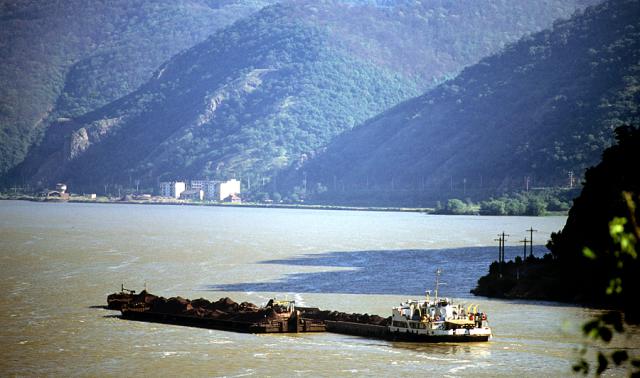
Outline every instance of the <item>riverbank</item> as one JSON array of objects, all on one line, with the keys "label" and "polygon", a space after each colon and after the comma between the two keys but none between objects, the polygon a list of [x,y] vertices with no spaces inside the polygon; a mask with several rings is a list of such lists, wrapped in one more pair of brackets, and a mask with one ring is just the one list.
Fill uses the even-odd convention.
[{"label": "riverbank", "polygon": [[473,295],[499,299],[539,301],[551,301],[593,308],[608,309],[619,308],[615,303],[603,300],[601,296],[595,293],[581,290],[570,278],[573,273],[569,273],[567,267],[562,265],[552,258],[551,254],[547,254],[540,258],[528,256],[524,261],[518,256],[515,261],[507,261],[500,264],[495,260],[490,266],[488,274],[479,278],[476,287],[470,291]]},{"label": "riverbank", "polygon": [[[0,200],[16,200],[38,202],[59,202],[82,203],[113,204],[158,205],[201,206],[223,207],[248,208],[302,209],[313,210],[363,211],[386,212],[404,212],[419,213],[439,215],[461,215],[449,213],[440,212],[433,208],[426,207],[422,208],[402,207],[380,207],[372,206],[366,207],[334,205],[307,204],[263,203],[248,202],[244,203],[226,203],[218,202],[182,200],[176,199],[157,197],[153,197],[150,199],[125,199],[109,197],[102,197],[90,198],[79,195],[71,195],[68,200],[45,199],[46,198],[27,195],[12,195],[0,194]],[[565,216],[568,212],[560,211],[549,211],[542,215],[538,216]],[[481,215],[479,214],[467,214],[470,215]]]},{"label": "riverbank", "polygon": [[94,199],[83,196],[76,196],[72,195],[68,200],[48,200],[41,197],[22,195],[0,195],[0,200],[16,200],[38,202],[58,202],[81,203],[112,204],[158,205],[200,206],[224,207],[245,208],[265,208],[288,209],[327,210],[355,211],[396,212],[412,212],[432,214],[436,211],[432,208],[383,207],[363,207],[330,205],[298,204],[251,203],[229,203],[183,200],[167,198],[155,197],[140,200],[102,197],[97,197]]}]

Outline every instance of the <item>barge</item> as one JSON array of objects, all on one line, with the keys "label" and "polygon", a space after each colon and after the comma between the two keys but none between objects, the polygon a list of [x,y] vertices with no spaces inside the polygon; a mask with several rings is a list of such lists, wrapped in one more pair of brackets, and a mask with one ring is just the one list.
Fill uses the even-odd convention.
[{"label": "barge", "polygon": [[360,314],[350,314],[307,307],[296,307],[294,301],[280,301],[272,299],[263,308],[247,302],[239,304],[226,297],[214,302],[203,299],[190,300],[179,297],[166,299],[147,293],[146,289],[136,295],[134,291],[122,288],[122,292],[108,295],[108,306],[112,309],[120,310],[124,319],[163,323],[249,333],[274,333],[329,332],[396,341],[423,342],[486,342],[492,337],[492,331],[487,321],[487,313],[480,312],[477,305],[454,304],[451,299],[438,297],[438,289],[440,269],[436,273],[436,286],[434,298],[428,290],[425,300],[408,300],[392,308],[392,315],[386,319],[376,315]]},{"label": "barge", "polygon": [[190,300],[179,297],[167,299],[150,294],[145,290],[138,294],[130,290],[108,295],[108,308],[121,311],[123,319],[179,325],[239,332],[250,333],[279,333],[322,332],[326,330],[325,323],[319,320],[303,318],[300,311],[296,309],[294,301],[286,301],[270,300],[265,307],[258,307],[253,304],[246,302],[239,304],[226,297],[214,302],[203,299]]}]

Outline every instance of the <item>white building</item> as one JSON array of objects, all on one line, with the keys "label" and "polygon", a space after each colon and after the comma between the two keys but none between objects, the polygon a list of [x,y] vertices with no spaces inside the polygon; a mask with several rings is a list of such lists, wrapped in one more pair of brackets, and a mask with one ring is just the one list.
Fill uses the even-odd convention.
[{"label": "white building", "polygon": [[240,180],[232,179],[225,182],[222,182],[219,184],[218,195],[219,193],[218,200],[221,201],[225,200],[229,196],[233,195],[240,196]]},{"label": "white building", "polygon": [[166,197],[179,198],[181,193],[186,190],[186,182],[178,182],[175,181],[171,182],[160,182],[160,194],[162,197]]}]

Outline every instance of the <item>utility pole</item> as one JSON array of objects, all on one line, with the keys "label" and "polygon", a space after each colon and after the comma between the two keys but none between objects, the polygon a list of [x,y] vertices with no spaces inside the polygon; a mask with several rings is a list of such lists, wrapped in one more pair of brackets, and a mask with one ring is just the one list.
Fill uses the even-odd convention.
[{"label": "utility pole", "polygon": [[533,254],[533,232],[538,232],[538,230],[536,230],[531,227],[530,229],[526,230],[526,231],[530,232],[530,237],[529,241],[530,245],[530,255],[532,258]]},{"label": "utility pole", "polygon": [[529,190],[529,186],[530,180],[529,176],[525,176],[524,180],[525,182],[525,191],[528,192]]},{"label": "utility pole", "polygon": [[499,257],[498,261],[499,271],[499,277],[502,278],[502,266],[504,262],[505,254],[505,250],[504,250],[506,238],[510,235],[504,233],[504,231],[500,234],[498,234],[498,239],[494,239],[494,240],[499,242]]},{"label": "utility pole", "polygon": [[463,178],[463,193],[466,197],[466,182],[467,182],[466,178]]},{"label": "utility pole", "polygon": [[439,283],[439,277],[441,273],[442,272],[440,268],[437,268],[436,273],[436,278],[435,295],[435,300],[437,303],[438,299]]},{"label": "utility pole", "polygon": [[524,240],[519,241],[524,244],[523,255],[523,262],[526,258],[527,246],[527,244],[529,241],[525,236]]},{"label": "utility pole", "polygon": [[500,234],[498,234],[498,239],[494,239],[499,242],[499,252],[498,263],[501,263],[502,261],[502,252],[503,244],[502,246],[503,240]]},{"label": "utility pole", "polygon": [[505,261],[505,243],[508,236],[510,236],[509,234],[505,234],[505,233],[503,230],[501,237],[502,235],[502,263],[506,262]]}]

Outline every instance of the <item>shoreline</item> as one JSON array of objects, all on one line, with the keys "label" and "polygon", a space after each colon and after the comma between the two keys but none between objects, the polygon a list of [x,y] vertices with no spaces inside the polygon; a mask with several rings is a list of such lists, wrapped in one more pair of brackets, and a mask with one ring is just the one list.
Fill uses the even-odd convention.
[{"label": "shoreline", "polygon": [[346,211],[398,212],[403,212],[433,214],[435,210],[431,208],[385,207],[367,207],[328,205],[292,204],[272,204],[250,203],[226,203],[204,202],[195,202],[180,200],[166,200],[162,201],[144,200],[116,200],[101,198],[95,200],[93,199],[71,198],[67,200],[46,200],[35,197],[24,196],[8,197],[2,196],[0,200],[28,201],[32,202],[53,203],[77,203],[110,204],[155,205],[192,206],[215,207],[246,208],[288,209],[321,210]]},{"label": "shoreline", "polygon": [[[285,209],[320,210],[345,211],[397,212],[414,213],[421,213],[431,215],[443,215],[447,216],[458,215],[438,212],[434,208],[392,207],[394,206],[385,207],[367,206],[369,207],[337,205],[303,204],[277,204],[255,203],[230,203],[208,202],[194,202],[186,200],[174,200],[170,199],[156,200],[130,200],[108,199],[104,197],[100,197],[97,199],[92,199],[77,197],[71,197],[67,200],[47,200],[37,197],[22,195],[15,196],[0,196],[0,200],[8,200],[38,202],[63,203],[63,202],[78,203],[113,204],[154,205],[194,206],[217,207],[250,208]],[[552,212],[550,211],[543,215],[533,216],[536,217],[559,216],[567,216],[568,212]],[[496,216],[494,215],[468,214],[458,214],[466,216]],[[501,215],[512,217],[530,217],[533,215]]]}]

